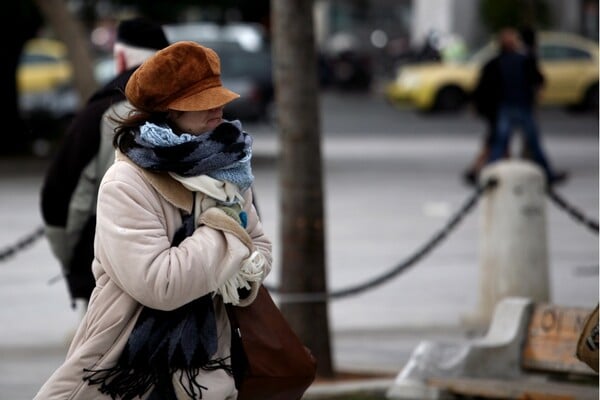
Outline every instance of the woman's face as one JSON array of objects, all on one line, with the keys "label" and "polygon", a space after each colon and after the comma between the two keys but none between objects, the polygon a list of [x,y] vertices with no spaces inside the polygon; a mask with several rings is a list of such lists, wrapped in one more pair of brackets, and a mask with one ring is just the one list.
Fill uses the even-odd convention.
[{"label": "woman's face", "polygon": [[187,133],[195,135],[199,135],[215,129],[223,120],[223,107],[219,107],[213,109],[201,111],[170,111],[169,118],[175,126],[177,131],[183,133]]}]

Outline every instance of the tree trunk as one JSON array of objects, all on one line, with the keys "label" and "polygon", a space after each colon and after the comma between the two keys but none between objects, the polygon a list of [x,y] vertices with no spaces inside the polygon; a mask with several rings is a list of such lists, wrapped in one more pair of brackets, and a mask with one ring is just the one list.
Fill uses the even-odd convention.
[{"label": "tree trunk", "polygon": [[82,105],[92,94],[96,89],[98,85],[94,76],[93,63],[87,35],[82,25],[70,12],[67,7],[67,3],[63,0],[34,0],[37,6],[60,40],[64,42],[68,48],[69,58],[73,67],[74,79],[75,86],[80,96],[80,101]]},{"label": "tree trunk", "polygon": [[[313,0],[280,1],[272,0],[271,4],[272,16],[272,30],[275,89],[281,151],[279,155],[281,231],[282,238],[281,275],[281,293],[321,293],[327,291],[325,259],[323,196],[320,139],[320,125],[317,69],[313,22]],[[280,308],[296,332],[318,360],[318,374],[327,378],[333,375],[330,348],[327,301],[283,303]]]},{"label": "tree trunk", "polygon": [[43,22],[42,18],[35,5],[28,0],[4,2],[3,7],[3,13],[10,18],[12,23],[3,23],[2,36],[6,38],[4,49],[3,60],[0,64],[0,92],[3,96],[4,101],[3,112],[3,122],[8,129],[5,129],[2,135],[2,145],[0,149],[0,154],[11,154],[29,151],[29,131],[20,113],[19,102],[19,95],[17,85],[17,71],[24,44],[30,39],[34,37]]}]

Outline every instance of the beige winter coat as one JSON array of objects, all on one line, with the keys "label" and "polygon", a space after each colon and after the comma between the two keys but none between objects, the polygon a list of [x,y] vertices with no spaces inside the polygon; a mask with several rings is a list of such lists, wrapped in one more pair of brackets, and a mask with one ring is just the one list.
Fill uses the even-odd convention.
[{"label": "beige winter coat", "polygon": [[[143,306],[164,310],[172,310],[217,289],[240,268],[240,264],[256,249],[266,258],[265,275],[271,270],[271,243],[265,235],[252,202],[250,189],[244,194],[248,225],[245,231],[219,210],[212,208],[202,213],[200,226],[177,247],[170,247],[173,236],[182,223],[181,211],[192,212],[193,194],[166,174],[148,172],[136,166],[122,154],[118,153],[117,160],[104,176],[99,192],[95,246],[95,257],[92,267],[96,282],[87,311],[76,333],[64,362],[45,383],[34,400],[110,399],[98,391],[97,386],[83,381],[84,369],[97,369],[114,366]],[[203,392],[203,399],[235,399],[237,394],[231,377],[222,370],[201,373],[197,381],[209,389]],[[229,356],[230,328],[220,295],[215,297],[219,340],[219,348],[215,357]],[[253,296],[244,303],[253,301]]]}]

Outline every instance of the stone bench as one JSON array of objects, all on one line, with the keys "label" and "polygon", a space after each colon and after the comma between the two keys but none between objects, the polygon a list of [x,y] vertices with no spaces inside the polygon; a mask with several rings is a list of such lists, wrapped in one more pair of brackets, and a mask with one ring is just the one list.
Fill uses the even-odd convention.
[{"label": "stone bench", "polygon": [[584,400],[589,399],[598,400],[598,374],[575,357],[576,343],[585,320],[591,309],[558,306],[550,304],[537,304],[526,298],[506,298],[497,305],[487,334],[483,337],[457,343],[424,341],[419,344],[387,393],[387,399],[433,400],[456,397],[500,399],[545,399],[562,400],[571,399]]}]

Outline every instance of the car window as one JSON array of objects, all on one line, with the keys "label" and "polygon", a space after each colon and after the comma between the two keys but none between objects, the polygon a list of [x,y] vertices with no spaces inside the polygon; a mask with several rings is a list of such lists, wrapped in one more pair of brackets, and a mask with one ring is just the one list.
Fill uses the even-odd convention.
[{"label": "car window", "polygon": [[219,37],[219,29],[218,25],[211,23],[199,23],[195,24],[183,24],[165,25],[163,26],[165,34],[170,42],[174,42],[186,40],[192,40],[200,43],[205,40],[217,40]]},{"label": "car window", "polygon": [[24,52],[21,56],[20,61],[22,63],[31,64],[54,63],[59,62],[59,59],[46,54],[32,53],[28,53]]},{"label": "car window", "polygon": [[590,54],[586,51],[576,48],[562,45],[550,44],[540,46],[539,55],[542,60],[550,61],[573,60],[583,60],[592,58]]},{"label": "car window", "polygon": [[214,23],[198,23],[168,24],[163,26],[166,36],[171,43],[184,40],[191,40],[216,50],[215,46],[230,46],[235,45],[239,48],[245,51],[258,51],[262,49],[266,46],[266,40],[261,27],[255,24],[246,24],[242,23],[225,25],[221,26]]},{"label": "car window", "polygon": [[261,79],[265,79],[269,77],[271,73],[271,62],[270,53],[267,51],[258,51],[254,52],[246,51],[237,51],[233,52],[229,51],[218,52],[221,60],[222,75],[228,77],[253,77]]}]

